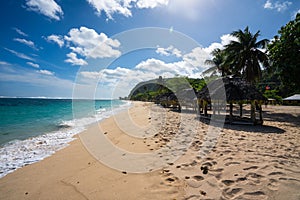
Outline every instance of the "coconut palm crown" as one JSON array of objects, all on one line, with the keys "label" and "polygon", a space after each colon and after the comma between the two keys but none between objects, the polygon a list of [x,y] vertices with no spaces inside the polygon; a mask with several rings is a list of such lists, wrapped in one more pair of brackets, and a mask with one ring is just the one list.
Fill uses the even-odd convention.
[{"label": "coconut palm crown", "polygon": [[227,56],[226,59],[226,65],[231,66],[231,70],[234,75],[239,75],[246,80],[253,83],[259,80],[261,76],[261,67],[268,67],[268,58],[266,53],[261,49],[266,47],[269,40],[265,39],[258,41],[257,40],[260,34],[260,31],[257,31],[254,35],[250,32],[247,26],[244,31],[240,30],[232,32],[231,35],[237,38],[237,41],[232,41],[227,45],[226,45],[224,50]]},{"label": "coconut palm crown", "polygon": [[221,72],[221,75],[224,76],[230,75],[230,73],[229,69],[225,64],[225,58],[224,51],[220,50],[222,49],[216,48],[218,49],[214,49],[211,54],[213,55],[213,58],[211,60],[207,60],[206,59],[205,64],[210,65],[212,65],[212,67],[203,72],[203,74],[212,73],[213,76],[214,74],[215,76],[216,72]]}]

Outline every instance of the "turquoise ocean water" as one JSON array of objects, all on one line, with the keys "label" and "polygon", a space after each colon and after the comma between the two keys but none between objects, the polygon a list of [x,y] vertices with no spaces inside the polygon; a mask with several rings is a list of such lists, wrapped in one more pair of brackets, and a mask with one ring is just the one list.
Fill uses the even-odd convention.
[{"label": "turquoise ocean water", "polygon": [[22,98],[0,98],[0,178],[20,167],[40,160],[52,154],[56,151],[66,146],[72,140],[74,135],[84,130],[86,126],[111,116],[116,113],[126,109],[130,106],[129,102],[114,100],[82,100],[60,99],[44,99]]}]

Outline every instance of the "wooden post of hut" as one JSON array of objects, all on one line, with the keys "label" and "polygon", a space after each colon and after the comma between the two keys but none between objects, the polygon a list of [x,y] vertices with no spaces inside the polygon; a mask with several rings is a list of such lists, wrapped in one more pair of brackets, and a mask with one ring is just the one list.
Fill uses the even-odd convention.
[{"label": "wooden post of hut", "polygon": [[256,125],[256,120],[255,105],[255,101],[251,101],[251,119],[254,125],[255,123]]},{"label": "wooden post of hut", "polygon": [[233,120],[233,104],[230,100],[230,117],[229,118],[231,124]]},{"label": "wooden post of hut", "polygon": [[243,103],[241,102],[239,102],[239,105],[240,109],[239,107],[240,113],[240,117],[242,117],[243,111],[242,112],[243,107]]},{"label": "wooden post of hut", "polygon": [[[237,123],[246,124],[257,124],[257,122],[262,122],[262,112],[261,105],[255,109],[255,103],[266,100],[266,99],[254,86],[247,82],[239,78],[234,78],[224,77],[226,78],[219,79],[212,81],[198,93],[200,99],[206,101],[201,105],[203,105],[204,115],[207,116],[207,104],[210,100],[210,96],[214,96],[213,97],[222,95],[225,91],[226,99],[226,109],[229,103],[229,117],[229,122],[234,124],[234,120],[238,120]],[[243,113],[243,103],[248,103],[250,100],[251,106],[251,119],[242,119]],[[240,110],[240,119],[234,118],[233,113],[233,103],[238,103]],[[259,111],[259,118],[261,119],[256,119],[256,110]],[[215,109],[217,109],[219,105],[215,105],[213,111],[215,114]],[[221,85],[224,84],[224,87]],[[228,113],[227,109],[226,110]]]},{"label": "wooden post of hut", "polygon": [[260,102],[259,107],[259,112],[260,124],[263,124],[263,120],[262,111],[262,105]]},{"label": "wooden post of hut", "polygon": [[204,116],[208,116],[208,111],[207,113],[208,109],[208,102],[206,101],[202,102],[204,103]]}]

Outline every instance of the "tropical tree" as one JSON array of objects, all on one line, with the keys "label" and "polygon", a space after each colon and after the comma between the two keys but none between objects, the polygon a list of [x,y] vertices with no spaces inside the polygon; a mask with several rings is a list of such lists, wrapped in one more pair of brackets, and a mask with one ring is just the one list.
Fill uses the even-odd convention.
[{"label": "tropical tree", "polygon": [[225,52],[218,48],[214,50],[213,50],[211,54],[213,55],[213,58],[211,60],[207,60],[206,59],[205,64],[213,66],[202,73],[205,74],[212,73],[213,76],[214,74],[215,76],[216,72],[221,72],[222,77],[223,76],[230,75],[230,71],[229,70],[228,65],[226,65],[226,61],[225,63],[226,57]]},{"label": "tropical tree", "polygon": [[300,71],[300,14],[298,13],[295,19],[291,21],[281,28],[278,32],[280,36],[275,36],[271,43],[269,44],[268,49],[270,59],[272,64],[271,69],[271,78],[279,80],[281,83],[279,88],[280,92],[283,96],[288,96],[300,92],[300,81],[299,77]]},{"label": "tropical tree", "polygon": [[227,57],[225,62],[227,66],[231,66],[231,70],[234,75],[240,76],[248,81],[252,83],[256,82],[260,79],[261,75],[261,67],[268,67],[268,58],[266,54],[263,49],[267,46],[268,40],[264,39],[259,41],[257,41],[261,31],[257,31],[254,35],[250,32],[247,26],[244,31],[240,30],[232,32],[231,35],[237,38],[237,41],[232,41],[227,45],[226,45],[224,50]]}]

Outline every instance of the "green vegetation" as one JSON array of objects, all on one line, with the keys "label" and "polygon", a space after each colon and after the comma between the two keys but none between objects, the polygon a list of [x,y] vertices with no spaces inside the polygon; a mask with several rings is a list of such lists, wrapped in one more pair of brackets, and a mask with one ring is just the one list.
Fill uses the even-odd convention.
[{"label": "green vegetation", "polygon": [[164,79],[160,78],[140,83],[132,90],[129,96],[131,100],[150,101],[156,101],[158,97],[166,95],[168,96],[173,93],[174,94],[175,94],[185,89],[192,88],[196,91],[198,91],[202,89],[205,85],[205,80],[203,79],[196,79],[185,77],[177,77]]},{"label": "green vegetation", "polygon": [[271,68],[264,78],[265,81],[275,82],[278,83],[275,89],[279,90],[279,94],[285,97],[296,93],[300,93],[300,80],[299,76],[300,72],[300,14],[297,14],[296,19],[291,21],[284,26],[278,31],[279,36],[275,36],[273,41],[269,44],[268,49],[269,58],[272,64]]},{"label": "green vegetation", "polygon": [[205,62],[213,67],[202,73],[209,76],[205,79],[193,79],[186,77],[178,77],[166,79],[158,78],[158,79],[140,83],[134,88],[129,96],[133,100],[154,101],[164,94],[178,93],[180,91],[191,87],[195,91],[199,91],[204,87],[206,83],[221,75],[222,77],[227,76],[241,77],[254,85],[268,98],[276,99],[277,102],[282,102],[282,98],[296,93],[300,93],[300,78],[298,78],[300,71],[300,14],[297,14],[296,19],[289,22],[278,31],[279,35],[274,37],[270,43],[267,39],[257,40],[260,35],[260,30],[253,35],[247,26],[244,30],[235,31],[230,34],[237,39],[231,42],[222,49],[215,49],[212,53],[212,59]]},{"label": "green vegetation", "polygon": [[254,35],[250,32],[247,26],[244,31],[240,30],[232,32],[231,35],[238,39],[236,41],[232,41],[222,50],[220,49],[216,49],[212,52],[213,58],[212,60],[207,60],[206,63],[214,66],[205,72],[212,70],[220,72],[222,76],[226,76],[231,75],[240,77],[246,80],[251,83],[255,83],[259,81],[261,76],[261,65],[265,68],[269,67],[267,54],[260,49],[265,48],[267,45],[268,40],[264,39],[259,41],[257,41],[260,31],[257,31]]},{"label": "green vegetation", "polygon": [[265,90],[264,95],[266,98],[271,99],[275,99],[277,103],[280,103],[281,105],[282,101],[282,97],[278,95],[278,90]]}]

